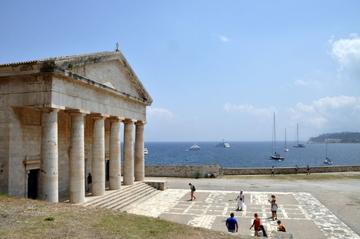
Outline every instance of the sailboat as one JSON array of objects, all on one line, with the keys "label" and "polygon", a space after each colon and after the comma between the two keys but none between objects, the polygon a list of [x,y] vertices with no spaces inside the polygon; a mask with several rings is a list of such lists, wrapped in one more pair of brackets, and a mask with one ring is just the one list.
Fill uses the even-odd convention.
[{"label": "sailboat", "polygon": [[271,155],[271,159],[275,160],[280,161],[284,160],[284,157],[280,155],[280,154],[276,152],[276,125],[275,114],[274,112],[273,119],[273,137],[272,146],[273,154]]},{"label": "sailboat", "polygon": [[218,147],[229,148],[231,147],[229,142],[226,142],[223,138],[223,141],[222,142],[217,144],[216,146]]},{"label": "sailboat", "polygon": [[284,152],[288,152],[289,150],[288,146],[287,145],[287,140],[286,127],[285,129],[285,137],[284,148]]},{"label": "sailboat", "polygon": [[297,144],[292,147],[299,148],[305,148],[305,145],[300,143],[299,142],[299,126],[297,123]]},{"label": "sailboat", "polygon": [[328,140],[326,138],[325,140],[325,158],[323,162],[324,164],[328,165],[332,165],[333,163],[333,162],[327,155],[328,144]]}]

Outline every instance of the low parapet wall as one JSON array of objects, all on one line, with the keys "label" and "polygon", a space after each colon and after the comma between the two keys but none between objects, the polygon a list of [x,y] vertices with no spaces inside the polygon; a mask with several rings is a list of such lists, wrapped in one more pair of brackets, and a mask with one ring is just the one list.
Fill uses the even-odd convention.
[{"label": "low parapet wall", "polygon": [[[197,166],[189,165],[180,165],[176,166],[166,165],[162,165],[154,166],[149,165],[145,166],[145,176],[154,177],[174,177],[193,178],[216,177],[220,175],[264,175],[272,173],[272,168],[222,168],[218,165],[201,165]],[[318,166],[316,167],[310,167],[310,173],[317,173],[340,172],[360,172],[360,166]],[[297,168],[293,167],[274,167],[274,174],[286,174],[307,173],[307,167],[301,167]]]},{"label": "low parapet wall", "polygon": [[220,174],[221,168],[219,165],[202,165],[198,166],[188,165],[185,165],[181,166],[146,166],[145,168],[145,172],[146,176],[163,177],[178,177],[193,178],[212,177],[216,177]]},{"label": "low parapet wall", "polygon": [[[222,168],[222,173],[225,175],[252,175],[267,174],[271,174],[272,172],[272,168]],[[349,172],[360,171],[360,166],[318,166],[314,167],[310,167],[310,173],[318,173],[339,172]],[[274,173],[277,174],[286,174],[307,173],[307,170],[308,171],[306,167],[301,167],[297,168],[293,167],[275,167],[274,169]]]}]

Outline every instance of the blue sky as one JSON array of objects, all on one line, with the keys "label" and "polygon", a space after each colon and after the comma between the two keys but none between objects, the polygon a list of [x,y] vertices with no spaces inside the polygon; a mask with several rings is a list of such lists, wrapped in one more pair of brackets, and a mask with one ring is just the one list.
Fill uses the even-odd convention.
[{"label": "blue sky", "polygon": [[281,141],[283,129],[287,128],[289,140],[295,139],[296,122],[300,124],[302,140],[320,133],[338,131],[360,131],[360,1],[355,1],[250,1],[231,0],[217,1],[194,0],[172,1],[44,1],[30,1],[2,0],[0,7],[0,63],[56,56],[94,52],[115,49],[115,42],[119,42],[120,48],[154,99],[154,103],[148,110],[148,123],[146,127],[146,141],[206,141],[219,140],[254,141],[271,140],[272,122],[272,112],[276,111],[278,134]]}]

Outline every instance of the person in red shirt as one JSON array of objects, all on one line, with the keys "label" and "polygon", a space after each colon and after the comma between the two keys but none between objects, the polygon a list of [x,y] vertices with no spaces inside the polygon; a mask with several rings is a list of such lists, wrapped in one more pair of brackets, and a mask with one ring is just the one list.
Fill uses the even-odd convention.
[{"label": "person in red shirt", "polygon": [[261,223],[260,218],[259,218],[257,213],[255,213],[254,216],[253,224],[251,225],[250,230],[254,227],[254,236],[259,236],[260,227]]}]

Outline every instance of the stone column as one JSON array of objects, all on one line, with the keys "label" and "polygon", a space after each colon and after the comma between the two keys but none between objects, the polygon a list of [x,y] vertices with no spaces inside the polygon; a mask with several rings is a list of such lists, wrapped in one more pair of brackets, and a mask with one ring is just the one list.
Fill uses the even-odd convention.
[{"label": "stone column", "polygon": [[133,184],[134,180],[134,167],[133,146],[133,124],[132,120],[126,119],[124,122],[124,163],[123,180],[125,185],[129,185]]},{"label": "stone column", "polygon": [[84,114],[80,113],[71,113],[71,136],[70,165],[69,169],[70,171],[70,203],[79,203],[84,202],[85,198],[85,171],[84,166],[85,168],[84,135]]},{"label": "stone column", "polygon": [[94,117],[93,133],[92,144],[92,194],[95,196],[99,196],[105,194],[105,134],[104,121],[104,117],[100,116],[98,117]]},{"label": "stone column", "polygon": [[44,200],[51,202],[58,202],[58,109],[47,109],[42,112],[41,121],[42,128],[41,149],[41,188],[41,195]]},{"label": "stone column", "polygon": [[135,146],[135,181],[144,181],[145,174],[144,157],[144,123],[140,121],[137,121],[136,124]]},{"label": "stone column", "polygon": [[120,189],[121,185],[121,165],[120,146],[121,148],[120,141],[120,120],[117,118],[112,118],[111,121],[110,143],[109,147],[110,153],[109,171],[110,183],[110,190],[113,190]]}]

